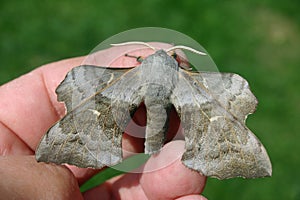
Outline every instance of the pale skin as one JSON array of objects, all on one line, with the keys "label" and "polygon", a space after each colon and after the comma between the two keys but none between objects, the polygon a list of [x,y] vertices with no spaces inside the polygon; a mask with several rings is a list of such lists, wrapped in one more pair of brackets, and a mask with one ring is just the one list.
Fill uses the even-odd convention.
[{"label": "pale skin", "polygon": [[[55,89],[71,68],[81,64],[87,57],[78,57],[47,64],[0,87],[0,156],[0,193],[2,198],[7,199],[11,198],[16,199],[142,199],[193,199],[197,200],[206,199],[200,195],[204,188],[206,177],[183,166],[179,158],[165,167],[151,172],[137,173],[129,173],[115,178],[93,189],[81,194],[78,186],[100,170],[86,169],[52,164],[38,163],[33,155],[40,139],[48,129],[65,114],[64,105],[56,100]],[[84,63],[106,66],[130,67],[138,64],[134,58],[124,57],[124,51],[133,55],[146,56],[154,52],[150,50],[137,50],[129,46],[108,49],[98,53]],[[125,134],[122,145],[128,150],[140,152],[143,147],[142,141]],[[177,148],[173,151],[163,150],[154,158],[148,161],[149,165],[165,160],[173,156]],[[176,132],[180,121],[174,110],[171,115],[169,134]],[[145,123],[145,108],[140,108],[134,116],[135,120],[141,124]],[[176,146],[179,142],[171,142],[169,148]],[[155,44],[156,47],[164,47],[166,44]]]}]

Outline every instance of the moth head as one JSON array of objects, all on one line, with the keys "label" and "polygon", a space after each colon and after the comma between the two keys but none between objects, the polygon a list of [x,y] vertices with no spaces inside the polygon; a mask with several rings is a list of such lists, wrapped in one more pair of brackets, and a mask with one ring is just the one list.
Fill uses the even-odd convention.
[{"label": "moth head", "polygon": [[[206,53],[199,51],[187,46],[181,45],[178,45],[171,47],[169,49],[163,50],[176,60],[179,66],[183,69],[188,70],[192,70],[192,69],[191,65],[188,60],[183,57],[179,55],[175,52],[177,49],[182,50],[187,50],[191,52],[195,53],[202,56],[207,55]],[[151,45],[145,42],[137,41],[130,41],[132,42],[127,42],[115,44],[111,44],[112,46],[116,46],[135,45],[142,45],[151,48],[152,50],[157,51],[158,49]],[[137,61],[141,63],[142,62],[144,58],[141,56],[134,56],[126,54],[124,56],[136,58]]]}]

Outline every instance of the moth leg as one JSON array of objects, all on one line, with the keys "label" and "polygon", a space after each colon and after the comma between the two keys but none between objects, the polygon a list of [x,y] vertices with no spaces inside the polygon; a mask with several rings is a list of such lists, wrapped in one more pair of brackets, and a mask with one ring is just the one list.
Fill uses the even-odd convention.
[{"label": "moth leg", "polygon": [[126,54],[124,55],[127,57],[135,58],[137,62],[142,63],[144,59],[145,58],[141,56],[137,56]]},{"label": "moth leg", "polygon": [[177,62],[180,68],[185,69],[183,70],[191,71],[192,69],[191,63],[189,63],[189,61],[184,58],[180,56],[174,51],[173,52],[172,50],[171,55]]}]

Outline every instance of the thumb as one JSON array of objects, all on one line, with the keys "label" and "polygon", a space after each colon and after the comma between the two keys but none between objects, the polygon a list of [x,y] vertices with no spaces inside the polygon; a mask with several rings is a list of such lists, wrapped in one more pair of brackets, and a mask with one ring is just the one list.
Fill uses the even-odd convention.
[{"label": "thumb", "polygon": [[52,165],[41,163],[37,163],[33,156],[0,156],[0,175],[1,179],[0,184],[0,190],[1,198],[6,199],[83,199],[81,194],[79,190],[78,184],[75,178],[71,172],[64,166]]}]

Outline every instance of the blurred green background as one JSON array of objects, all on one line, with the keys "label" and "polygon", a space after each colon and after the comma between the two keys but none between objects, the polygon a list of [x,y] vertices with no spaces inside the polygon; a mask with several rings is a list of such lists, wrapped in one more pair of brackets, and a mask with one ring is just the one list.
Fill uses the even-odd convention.
[{"label": "blurred green background", "polygon": [[247,79],[254,93],[259,100],[258,110],[248,118],[247,125],[260,139],[268,151],[273,165],[273,178],[246,180],[240,178],[221,181],[209,178],[203,195],[211,199],[300,199],[300,117],[300,86],[299,82],[300,62],[300,1],[292,0],[279,1],[267,0],[240,1],[236,0],[226,1],[194,1],[190,0],[182,1],[170,0],[160,1],[156,0],[148,1],[70,1],[62,0],[57,3],[53,1],[15,1],[0,1],[0,84],[7,82],[43,64],[65,58],[88,54],[98,43],[115,34],[128,29],[149,26],[163,27],[173,29],[188,35],[199,42],[210,54],[221,71],[238,73]]}]

